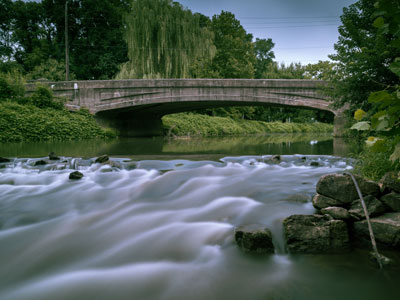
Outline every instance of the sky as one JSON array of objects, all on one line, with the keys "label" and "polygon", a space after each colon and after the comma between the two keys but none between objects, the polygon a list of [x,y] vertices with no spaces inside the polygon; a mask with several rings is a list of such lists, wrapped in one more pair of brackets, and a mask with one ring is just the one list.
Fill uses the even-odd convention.
[{"label": "sky", "polygon": [[253,34],[254,38],[271,39],[275,44],[274,50],[276,62],[288,64],[299,61],[303,64],[316,63],[320,60],[329,60],[328,55],[334,53],[333,45],[339,39],[338,27],[341,23],[340,18],[343,8],[353,4],[357,0],[175,0],[194,13],[198,12],[210,17],[219,13],[223,10],[233,12],[247,32]]}]

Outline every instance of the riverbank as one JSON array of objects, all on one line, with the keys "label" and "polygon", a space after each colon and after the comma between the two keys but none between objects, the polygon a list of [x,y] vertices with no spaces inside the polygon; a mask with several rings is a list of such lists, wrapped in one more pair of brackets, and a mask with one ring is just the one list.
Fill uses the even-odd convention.
[{"label": "riverbank", "polygon": [[213,117],[205,115],[186,113],[179,113],[181,114],[167,115],[162,118],[163,124],[164,136],[215,136],[238,135],[259,135],[273,133],[329,133],[333,131],[333,125],[322,123],[294,123],[268,122],[248,120],[235,120],[228,117]]},{"label": "riverbank", "polygon": [[40,108],[33,105],[23,105],[9,101],[0,103],[0,143],[21,142],[39,141],[64,140],[76,140],[111,137],[115,135],[112,132],[104,130],[98,126],[93,116],[88,112],[84,110],[73,112],[64,109]]}]

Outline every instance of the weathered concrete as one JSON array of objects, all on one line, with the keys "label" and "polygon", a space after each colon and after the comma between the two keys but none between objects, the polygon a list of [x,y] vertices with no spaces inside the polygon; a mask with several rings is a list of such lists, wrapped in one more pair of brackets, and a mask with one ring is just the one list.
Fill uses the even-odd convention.
[{"label": "weathered concrete", "polygon": [[[319,89],[327,84],[323,81],[307,80],[290,80],[272,79],[264,80],[242,79],[160,79],[158,80],[121,80],[87,81],[49,82],[45,83],[51,88],[56,96],[65,97],[69,100],[66,106],[72,109],[78,109],[85,106],[102,123],[115,128],[126,135],[155,135],[160,134],[161,126],[160,120],[163,115],[197,109],[227,106],[258,105],[293,106],[329,111],[335,114],[335,135],[339,136],[343,121],[340,114],[330,107],[330,103]],[[34,84],[27,84],[28,92],[34,90]]]}]

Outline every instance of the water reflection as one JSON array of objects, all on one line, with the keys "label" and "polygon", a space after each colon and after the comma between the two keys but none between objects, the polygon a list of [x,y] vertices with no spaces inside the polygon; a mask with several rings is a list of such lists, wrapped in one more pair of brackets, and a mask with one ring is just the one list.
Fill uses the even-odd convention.
[{"label": "water reflection", "polygon": [[0,156],[9,157],[42,157],[48,155],[52,151],[60,155],[76,157],[93,157],[105,154],[113,156],[175,156],[198,155],[209,156],[216,155],[220,157],[227,155],[252,155],[275,154],[298,154],[332,155],[344,156],[348,153],[346,145],[342,140],[334,139],[330,135],[284,134],[272,134],[274,135],[262,136],[222,137],[167,139],[161,137],[149,138],[130,138],[107,140],[88,140],[82,141],[22,143],[0,144]]}]

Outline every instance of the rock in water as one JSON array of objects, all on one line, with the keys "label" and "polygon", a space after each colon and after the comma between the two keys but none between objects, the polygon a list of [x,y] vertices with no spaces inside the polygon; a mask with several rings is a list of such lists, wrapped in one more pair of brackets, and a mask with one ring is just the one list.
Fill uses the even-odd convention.
[{"label": "rock in water", "polygon": [[380,182],[382,185],[382,189],[383,193],[387,193],[392,191],[400,193],[400,183],[399,174],[395,172],[387,172],[383,177]]},{"label": "rock in water", "polygon": [[381,199],[382,202],[393,211],[396,212],[400,212],[400,194],[395,193],[391,193],[383,196]]},{"label": "rock in water", "polygon": [[240,226],[235,229],[235,240],[237,244],[244,252],[248,252],[261,254],[274,253],[274,247],[272,241],[272,235],[269,229],[265,228],[265,226],[258,224],[251,224],[253,225]]},{"label": "rock in water", "polygon": [[[379,243],[392,248],[400,250],[400,213],[387,213],[378,217],[372,218],[370,219],[373,232],[377,243]],[[369,237],[368,225],[366,220],[362,220],[364,221],[355,222],[353,227],[354,237],[358,240],[362,240],[368,242],[370,238]]]},{"label": "rock in water", "polygon": [[56,155],[54,152],[50,152],[49,155],[49,160],[58,160],[61,159],[57,156]]},{"label": "rock in water", "polygon": [[6,158],[0,157],[0,163],[5,163],[10,162],[10,159]]},{"label": "rock in water", "polygon": [[[373,196],[372,195],[368,195],[368,196],[363,197],[368,211],[369,216],[376,216],[380,214],[383,214],[386,210],[385,205],[384,207],[383,203]],[[351,205],[350,210],[349,208],[349,213],[356,216],[361,219],[365,218],[365,216],[360,199],[356,199]]]},{"label": "rock in water", "polygon": [[340,220],[334,220],[330,217],[325,215],[292,215],[284,220],[283,222],[287,248],[290,253],[339,253],[348,252],[350,249],[350,244],[348,231],[346,223]]},{"label": "rock in water", "polygon": [[316,209],[321,209],[334,206],[340,206],[344,204],[342,202],[335,199],[318,194],[317,194],[313,197],[312,201],[313,205]]},{"label": "rock in water", "polygon": [[[359,198],[357,191],[353,182],[349,175],[339,174],[329,174],[321,177],[317,184],[317,193],[334,199],[339,201],[344,204],[348,204]],[[380,188],[378,184],[374,182],[365,180],[359,176],[355,176],[357,182],[363,195],[370,195],[379,196],[380,192]]]},{"label": "rock in water", "polygon": [[84,176],[81,172],[77,171],[73,172],[69,174],[69,179],[74,180],[79,180]]},{"label": "rock in water", "polygon": [[95,163],[105,163],[109,161],[109,157],[107,155],[103,155],[99,157],[95,160]]},{"label": "rock in water", "polygon": [[43,160],[39,160],[35,162],[34,165],[35,166],[46,165],[47,163],[47,162]]},{"label": "rock in water", "polygon": [[349,211],[344,208],[340,207],[329,207],[321,209],[321,213],[330,215],[331,217],[337,220],[347,220],[351,218]]}]

